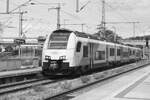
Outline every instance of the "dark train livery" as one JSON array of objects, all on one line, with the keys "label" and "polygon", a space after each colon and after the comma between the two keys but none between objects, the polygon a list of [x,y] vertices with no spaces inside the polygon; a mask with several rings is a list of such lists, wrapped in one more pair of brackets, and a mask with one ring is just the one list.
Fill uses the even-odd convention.
[{"label": "dark train livery", "polygon": [[120,44],[103,41],[100,40],[95,36],[80,32],[67,30],[68,29],[61,29],[53,31],[46,39],[43,49],[42,58],[42,70],[43,74],[48,75],[66,75],[74,73],[80,73],[92,70],[98,68],[103,67],[125,63],[137,61],[141,59],[142,57],[142,51],[140,48],[128,46]]}]

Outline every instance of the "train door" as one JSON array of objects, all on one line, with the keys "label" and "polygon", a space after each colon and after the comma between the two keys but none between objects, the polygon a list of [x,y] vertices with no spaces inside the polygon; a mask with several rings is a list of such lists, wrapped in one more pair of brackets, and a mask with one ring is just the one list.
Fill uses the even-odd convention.
[{"label": "train door", "polygon": [[109,53],[109,49],[107,44],[106,46],[106,62],[108,62]]},{"label": "train door", "polygon": [[115,43],[114,46],[114,54],[115,58],[114,56],[114,60],[116,63],[117,55],[117,47]]},{"label": "train door", "polygon": [[123,60],[124,52],[123,51],[123,47],[120,47],[120,59],[121,63]]},{"label": "train door", "polygon": [[90,47],[89,51],[90,57],[89,55],[90,59],[89,58],[90,62],[90,68],[92,69],[93,68],[93,64],[94,60],[93,62],[94,56],[93,52],[94,44],[92,43],[90,43],[90,44],[89,48]]}]

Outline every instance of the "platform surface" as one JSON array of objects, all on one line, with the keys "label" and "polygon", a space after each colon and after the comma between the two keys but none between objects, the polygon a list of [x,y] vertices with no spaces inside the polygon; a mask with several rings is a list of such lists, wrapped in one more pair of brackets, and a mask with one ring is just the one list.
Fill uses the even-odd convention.
[{"label": "platform surface", "polygon": [[87,92],[81,93],[83,94],[74,95],[76,94],[70,94],[75,97],[70,100],[150,100],[150,65],[147,66],[142,68],[134,71],[132,72],[126,73],[122,75],[119,77],[107,80],[101,85],[98,87],[91,90]]}]

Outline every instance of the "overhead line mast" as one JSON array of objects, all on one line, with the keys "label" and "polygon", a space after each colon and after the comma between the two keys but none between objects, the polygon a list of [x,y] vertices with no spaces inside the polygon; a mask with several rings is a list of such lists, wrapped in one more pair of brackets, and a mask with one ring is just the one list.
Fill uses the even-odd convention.
[{"label": "overhead line mast", "polygon": [[6,12],[8,15],[9,11],[9,0],[7,0],[6,3],[7,4],[6,7]]},{"label": "overhead line mast", "polygon": [[60,5],[58,2],[58,7],[56,8],[57,10],[57,29],[60,29],[60,8],[61,10]]},{"label": "overhead line mast", "polygon": [[[10,0],[6,0],[6,13],[0,13],[1,14],[19,14],[19,36],[20,38],[23,34],[22,30],[22,26],[23,22],[22,24],[23,18],[23,14],[26,13],[28,12],[22,12],[20,9],[20,8],[26,4],[27,4],[32,0],[29,0],[26,2],[20,5],[14,9],[10,11],[9,6],[10,6],[9,2],[10,4]],[[19,11],[20,12],[13,12],[16,10],[19,9]]]},{"label": "overhead line mast", "polygon": [[76,12],[79,12],[79,0],[76,0]]},{"label": "overhead line mast", "polygon": [[58,7],[54,8],[49,8],[48,10],[52,9],[56,9],[57,11],[57,29],[60,29],[60,10],[61,8],[60,3],[56,3],[58,4]]},{"label": "overhead line mast", "polygon": [[102,0],[102,18],[101,23],[103,31],[104,33],[105,31],[105,0]]}]

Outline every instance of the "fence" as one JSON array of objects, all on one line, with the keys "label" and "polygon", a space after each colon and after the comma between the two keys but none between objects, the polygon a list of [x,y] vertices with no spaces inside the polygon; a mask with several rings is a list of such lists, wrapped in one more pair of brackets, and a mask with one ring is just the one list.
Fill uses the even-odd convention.
[{"label": "fence", "polygon": [[23,45],[16,47],[14,51],[12,52],[4,52],[0,53],[0,71],[7,70],[11,70],[15,69],[26,68],[39,67],[41,62],[42,52],[42,46],[36,45]]}]

